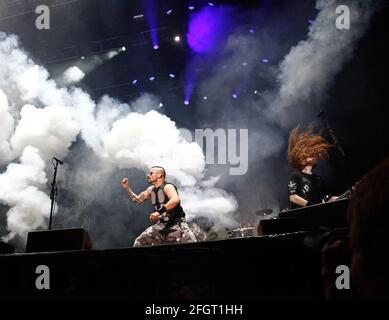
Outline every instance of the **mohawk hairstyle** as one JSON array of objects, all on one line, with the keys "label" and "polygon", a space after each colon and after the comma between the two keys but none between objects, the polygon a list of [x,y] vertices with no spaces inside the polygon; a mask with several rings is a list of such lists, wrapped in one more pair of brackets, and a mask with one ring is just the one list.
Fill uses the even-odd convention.
[{"label": "mohawk hairstyle", "polygon": [[166,178],[166,170],[161,166],[152,166],[152,168],[158,168],[162,170],[163,179],[164,178]]},{"label": "mohawk hairstyle", "polygon": [[313,125],[310,125],[306,131],[299,132],[299,127],[292,129],[289,137],[288,154],[288,158],[290,165],[291,163],[292,168],[302,170],[305,166],[305,159],[309,157],[314,157],[317,162],[326,156],[328,151],[332,146],[332,145],[327,142],[321,135],[313,133]]}]

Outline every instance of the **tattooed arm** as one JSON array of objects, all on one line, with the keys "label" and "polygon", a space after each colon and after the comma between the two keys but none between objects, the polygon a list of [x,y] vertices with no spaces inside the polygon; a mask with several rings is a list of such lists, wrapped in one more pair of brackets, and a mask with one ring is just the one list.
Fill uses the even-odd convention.
[{"label": "tattooed arm", "polygon": [[139,194],[140,195],[137,195],[133,192],[129,186],[128,180],[129,179],[126,178],[122,179],[121,184],[122,188],[127,191],[129,198],[135,203],[140,204],[149,199],[150,199],[150,197],[151,191],[153,187],[152,186],[147,189]]}]

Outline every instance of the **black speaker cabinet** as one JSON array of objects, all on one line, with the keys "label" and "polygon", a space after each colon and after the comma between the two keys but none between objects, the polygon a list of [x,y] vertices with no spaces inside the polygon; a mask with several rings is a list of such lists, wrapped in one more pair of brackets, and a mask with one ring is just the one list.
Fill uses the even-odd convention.
[{"label": "black speaker cabinet", "polygon": [[26,252],[36,252],[59,251],[73,250],[92,249],[92,242],[88,232],[83,229],[79,228],[73,228],[71,229],[60,229],[29,232],[27,241]]},{"label": "black speaker cabinet", "polygon": [[10,254],[14,253],[14,247],[2,241],[0,241],[0,254]]}]

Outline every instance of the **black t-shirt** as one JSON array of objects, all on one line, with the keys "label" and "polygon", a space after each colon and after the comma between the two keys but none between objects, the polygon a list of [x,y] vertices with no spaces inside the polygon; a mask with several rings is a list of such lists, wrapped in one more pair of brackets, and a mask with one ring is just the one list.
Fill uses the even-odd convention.
[{"label": "black t-shirt", "polygon": [[[290,177],[288,187],[290,196],[296,194],[306,200],[313,204],[321,203],[323,198],[326,196],[327,192],[325,183],[323,179],[319,176],[315,174],[309,174],[299,171],[294,171]],[[291,208],[298,208],[299,206],[291,202]]]}]

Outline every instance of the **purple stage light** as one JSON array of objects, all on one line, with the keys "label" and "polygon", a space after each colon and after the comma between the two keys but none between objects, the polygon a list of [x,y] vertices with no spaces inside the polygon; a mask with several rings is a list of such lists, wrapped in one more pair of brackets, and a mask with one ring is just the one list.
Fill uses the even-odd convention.
[{"label": "purple stage light", "polygon": [[175,79],[175,75],[171,73],[170,75],[169,73],[169,77],[173,79],[174,77]]},{"label": "purple stage light", "polygon": [[269,60],[265,58],[261,60],[263,61],[261,62],[268,63],[269,61]]},{"label": "purple stage light", "polygon": [[157,10],[156,5],[157,7],[157,1],[151,0],[143,0],[142,3],[144,7],[145,11],[145,15],[147,20],[150,31],[150,33],[152,44],[154,49],[158,49],[158,44],[157,23]]},{"label": "purple stage light", "polygon": [[232,96],[235,100],[236,99],[238,98],[238,95],[235,93],[233,93]]},{"label": "purple stage light", "polygon": [[149,81],[154,81],[155,79],[154,75],[153,77],[152,75],[150,78],[149,76]]},{"label": "purple stage light", "polygon": [[132,83],[133,85],[137,84],[138,80],[133,80]]},{"label": "purple stage light", "polygon": [[254,29],[249,29],[249,32],[253,34],[254,33]]},{"label": "purple stage light", "polygon": [[208,5],[214,7],[212,6],[216,6],[211,2],[208,2]]},{"label": "purple stage light", "polygon": [[242,66],[247,66],[249,64],[246,62],[241,63]]},{"label": "purple stage light", "polygon": [[184,103],[185,105],[189,105],[190,103],[190,101],[189,100],[185,100]]},{"label": "purple stage light", "polygon": [[165,14],[169,15],[173,12],[172,11],[171,9],[165,12],[167,13]]},{"label": "purple stage light", "polygon": [[193,10],[196,8],[193,6],[188,6],[188,9],[192,11]]},{"label": "purple stage light", "polygon": [[228,36],[231,25],[232,9],[229,7],[213,7],[207,6],[197,13],[192,15],[190,19],[187,37],[188,43],[193,51],[203,53],[212,51],[222,44],[223,40]]},{"label": "purple stage light", "polygon": [[154,46],[153,44],[153,49],[155,50],[159,49],[159,47],[156,43]]}]

